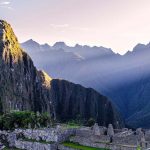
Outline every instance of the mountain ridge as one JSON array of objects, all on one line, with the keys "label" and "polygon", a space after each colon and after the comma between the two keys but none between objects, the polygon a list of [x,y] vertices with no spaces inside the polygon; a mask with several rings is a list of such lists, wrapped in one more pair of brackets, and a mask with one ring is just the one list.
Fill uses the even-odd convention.
[{"label": "mountain ridge", "polygon": [[[146,44],[137,44],[130,53],[130,51],[123,55],[116,54],[112,52],[108,49],[102,48],[98,48],[97,52],[97,47],[94,49],[87,46],[83,46],[77,45],[74,47],[69,47],[65,46],[64,50],[60,53],[58,49],[56,49],[53,51],[36,53],[36,55],[42,56],[44,59],[44,61],[36,58],[31,54],[32,58],[34,59],[36,64],[38,68],[41,68],[45,70],[55,78],[63,78],[82,85],[86,87],[90,87],[101,93],[109,98],[116,106],[120,111],[127,123],[133,125],[132,121],[134,117],[131,120],[130,117],[135,116],[136,123],[133,124],[140,127],[140,122],[136,118],[135,114],[141,111],[147,115],[149,111],[145,111],[145,108],[142,103],[142,97],[137,96],[141,94],[144,98],[143,97],[144,101],[148,101],[149,94],[143,95],[141,89],[146,86],[146,82],[140,82],[143,80],[147,80],[150,76],[150,71],[149,67],[150,63],[149,59],[150,57],[150,43]],[[82,59],[79,61],[68,55],[67,58],[65,52],[75,52],[80,55]],[[35,49],[31,47],[31,51],[36,51]],[[132,108],[134,108],[134,112],[133,113]],[[28,48],[27,44],[25,48]],[[135,109],[135,105],[137,108]]]},{"label": "mountain ridge", "polygon": [[[116,110],[112,104],[108,99],[92,89],[87,89],[82,86],[63,80],[58,79],[54,79],[50,77],[46,73],[42,71],[38,71],[34,65],[32,60],[27,53],[23,51],[19,44],[17,39],[11,27],[7,22],[0,20],[0,33],[2,33],[0,36],[0,108],[0,112],[4,113],[8,112],[12,110],[30,110],[36,112],[48,112],[51,117],[55,120],[60,121],[68,121],[71,119],[76,119],[80,115],[81,119],[88,121],[87,120],[92,117],[101,125],[107,125],[111,122],[116,128],[123,127],[123,122],[119,114]],[[89,107],[88,111],[85,106]],[[109,118],[110,114],[113,117]]]},{"label": "mountain ridge", "polygon": [[55,43],[51,45],[47,43],[41,44],[35,40],[31,38],[31,39],[25,41],[20,43],[22,45],[24,45],[29,42],[31,44],[35,43],[41,46],[46,45],[50,48],[57,50],[60,49],[65,49],[66,47],[73,48],[77,48],[75,47],[82,48],[101,48],[105,49],[109,51],[109,50],[113,52],[114,54],[122,56],[126,55],[127,53],[131,53],[137,51],[137,49],[140,49],[145,47],[146,45],[146,47],[150,46],[150,42],[146,44],[138,43],[131,49],[133,50],[128,50],[123,54],[119,54],[119,53],[114,51],[110,48],[109,48],[102,46],[95,46],[97,45],[93,46],[91,46],[84,44],[86,45],[78,44],[78,43],[73,46],[71,46],[67,45],[64,41],[60,41],[56,42]]}]

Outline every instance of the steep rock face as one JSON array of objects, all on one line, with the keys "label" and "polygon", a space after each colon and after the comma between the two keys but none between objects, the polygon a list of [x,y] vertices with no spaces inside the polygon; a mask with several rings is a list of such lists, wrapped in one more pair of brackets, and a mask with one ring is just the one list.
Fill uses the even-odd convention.
[{"label": "steep rock face", "polygon": [[101,95],[94,90],[90,88],[85,88],[80,85],[76,84],[63,80],[54,79],[50,82],[51,86],[52,96],[55,100],[54,104],[55,106],[56,117],[63,121],[74,119],[88,120],[89,118],[93,118],[100,124],[104,126],[106,126],[111,122],[115,127],[119,127],[120,126],[121,118],[120,119],[118,112],[117,114],[114,108],[114,107],[111,103],[107,98]]},{"label": "steep rock face", "polygon": [[45,72],[41,71],[37,71],[30,57],[21,49],[17,39],[10,25],[4,21],[0,21],[0,112],[7,112],[13,110],[29,110],[43,112],[48,112],[54,119],[62,121],[67,121],[71,119],[77,119],[80,115],[80,119],[87,120],[91,117],[95,119],[101,125],[107,125],[111,123],[116,127],[121,127],[123,124],[118,113],[116,111],[110,102],[106,98],[95,91],[91,89],[87,89],[79,85],[74,84],[67,81],[57,79],[53,79],[48,76]]},{"label": "steep rock face", "polygon": [[0,99],[1,103],[2,111],[5,112],[12,110],[26,110],[43,111],[48,110],[46,103],[49,99],[48,94],[45,94],[45,93],[47,89],[40,80],[38,71],[36,70],[30,57],[21,49],[17,39],[12,29],[9,24],[8,24],[4,21],[0,21],[0,31],[1,35],[0,44]]},{"label": "steep rock face", "polygon": [[[149,89],[150,69],[150,43],[146,44],[137,44],[133,50],[134,51],[129,51],[123,56],[116,54],[112,53],[110,49],[105,48],[101,47],[92,47],[76,45],[75,47],[70,47],[61,42],[56,44],[57,46],[50,47],[50,50],[43,49],[39,52],[35,51],[34,46],[34,42],[30,40],[30,45],[26,42],[21,45],[29,50],[31,55],[37,67],[45,70],[54,77],[59,77],[76,83],[81,84],[87,87],[91,87],[103,94],[113,101],[124,118],[129,126],[135,127],[139,127],[150,128],[150,123],[147,121],[150,120],[150,107],[149,103],[150,95]],[[66,57],[62,56],[64,52],[71,52],[75,53],[82,58],[80,61],[73,60],[70,56]],[[65,49],[63,50],[65,51],[61,53],[57,48]],[[36,58],[41,57],[42,55],[42,60]],[[32,53],[30,52],[34,52],[34,56]],[[68,60],[66,64],[66,60]]]}]

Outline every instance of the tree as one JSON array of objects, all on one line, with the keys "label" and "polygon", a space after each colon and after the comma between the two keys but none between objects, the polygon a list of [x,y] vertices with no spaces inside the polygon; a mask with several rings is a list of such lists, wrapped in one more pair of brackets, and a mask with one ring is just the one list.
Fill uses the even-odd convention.
[{"label": "tree", "polygon": [[95,120],[92,118],[90,118],[87,122],[87,126],[91,127],[92,126],[95,124]]}]

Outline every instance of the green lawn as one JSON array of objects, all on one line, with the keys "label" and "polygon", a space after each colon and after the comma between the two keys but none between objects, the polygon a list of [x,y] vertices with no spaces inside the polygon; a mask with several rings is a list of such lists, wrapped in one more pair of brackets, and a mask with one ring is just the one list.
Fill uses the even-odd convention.
[{"label": "green lawn", "polygon": [[64,129],[68,129],[79,128],[81,127],[81,125],[74,123],[69,123],[71,122],[64,124],[62,124],[62,126]]},{"label": "green lawn", "polygon": [[72,128],[80,128],[81,126],[74,124],[67,124],[66,127],[67,129]]},{"label": "green lawn", "polygon": [[86,146],[81,145],[77,143],[68,142],[64,142],[63,144],[64,146],[76,149],[81,150],[107,150],[109,149],[99,148],[98,148]]}]

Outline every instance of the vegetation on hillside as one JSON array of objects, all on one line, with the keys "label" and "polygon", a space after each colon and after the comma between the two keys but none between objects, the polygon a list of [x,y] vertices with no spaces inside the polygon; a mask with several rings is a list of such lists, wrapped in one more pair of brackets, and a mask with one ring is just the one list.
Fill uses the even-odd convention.
[{"label": "vegetation on hillside", "polygon": [[96,122],[93,118],[88,119],[87,121],[79,118],[72,120],[65,122],[66,121],[60,123],[64,126],[62,127],[69,128],[78,128],[82,126],[92,127]]},{"label": "vegetation on hillside", "polygon": [[37,128],[44,127],[48,127],[46,126],[50,125],[51,121],[50,116],[49,117],[48,113],[43,113],[43,114],[31,112],[29,111],[12,111],[12,112],[1,115],[0,116],[0,129],[5,130],[11,130],[17,128],[34,128],[39,127]]}]

